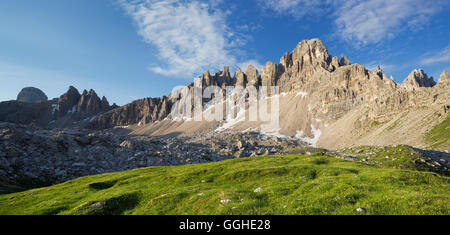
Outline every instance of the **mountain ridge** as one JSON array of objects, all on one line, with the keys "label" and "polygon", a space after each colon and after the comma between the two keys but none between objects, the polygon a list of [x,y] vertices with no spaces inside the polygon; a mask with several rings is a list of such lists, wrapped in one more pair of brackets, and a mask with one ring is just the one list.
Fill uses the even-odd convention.
[{"label": "mountain ridge", "polygon": [[[421,69],[415,69],[400,83],[396,83],[392,77],[388,78],[379,65],[373,72],[358,63],[353,63],[345,56],[339,57],[331,55],[321,39],[302,40],[291,52],[286,52],[280,59],[278,64],[268,61],[259,72],[254,66],[250,65],[244,71],[239,67],[232,77],[228,65],[213,74],[207,71],[181,89],[176,90],[166,96],[155,98],[143,98],[122,106],[110,105],[104,96],[101,100],[93,90],[84,90],[81,95],[72,85],[67,92],[57,99],[38,104],[28,105],[24,108],[39,105],[46,110],[33,119],[19,122],[26,123],[38,119],[40,125],[55,127],[69,127],[76,126],[94,129],[105,129],[117,127],[127,128],[134,134],[157,135],[170,135],[176,134],[190,136],[205,132],[224,131],[242,132],[247,130],[256,131],[266,135],[283,136],[289,138],[298,138],[317,146],[329,148],[344,147],[354,144],[409,144],[424,147],[423,140],[419,140],[428,130],[448,118],[450,103],[450,77],[448,72],[444,71],[437,82]],[[269,132],[260,128],[262,122],[250,122],[243,120],[232,122],[226,120],[194,124],[189,117],[179,119],[172,116],[171,112],[175,104],[187,104],[192,111],[194,107],[185,95],[192,94],[196,88],[204,89],[209,86],[217,86],[224,91],[227,86],[258,87],[278,86],[280,101],[280,131]],[[389,120],[395,119],[406,126],[409,121],[404,116],[416,120],[415,124],[423,127],[416,130],[410,126],[403,130],[382,125],[372,130],[373,123],[389,124]],[[394,138],[393,134],[385,135],[385,132],[395,133],[399,136],[405,137],[405,140]],[[0,121],[14,121],[14,119],[0,115]],[[201,103],[206,107],[211,99],[204,98]],[[396,132],[411,133],[412,138]],[[365,134],[366,129],[374,132]],[[413,112],[416,116],[408,117]],[[3,101],[0,106],[7,104]],[[13,105],[9,104],[9,111]]]}]

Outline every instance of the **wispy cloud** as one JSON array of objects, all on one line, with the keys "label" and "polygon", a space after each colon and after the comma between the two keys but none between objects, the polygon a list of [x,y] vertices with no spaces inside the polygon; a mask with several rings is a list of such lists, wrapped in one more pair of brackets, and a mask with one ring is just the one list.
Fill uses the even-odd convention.
[{"label": "wispy cloud", "polygon": [[390,39],[394,38],[401,32],[406,30],[415,31],[421,30],[429,21],[431,17],[442,9],[444,5],[448,5],[448,1],[434,0],[435,1],[423,0],[337,0],[333,1],[327,0],[308,1],[304,0],[259,0],[264,9],[272,9],[277,13],[291,15],[298,19],[307,16],[309,13],[320,14],[320,17],[327,18],[337,27],[334,33],[344,40],[349,41],[358,45],[364,45],[378,43],[386,39]]},{"label": "wispy cloud", "polygon": [[120,0],[121,4],[136,23],[138,28],[138,32],[147,43],[155,46],[158,52],[158,61],[163,62],[156,66],[150,66],[151,71],[168,76],[175,76],[188,78],[202,73],[207,69],[218,69],[225,65],[234,66],[239,62],[235,55],[242,52],[237,49],[246,43],[245,38],[236,36],[239,35],[229,28],[226,21],[229,12],[218,10],[217,4],[221,2],[209,0],[204,1],[164,0]]},{"label": "wispy cloud", "polygon": [[298,19],[308,15],[315,15],[324,11],[324,9],[329,0],[325,1],[317,0],[264,0],[258,0],[259,5],[266,11],[273,11],[280,15],[286,14],[291,15]]},{"label": "wispy cloud", "polygon": [[384,71],[394,71],[400,67],[402,66],[400,66],[391,64],[387,64],[379,63],[375,61],[371,61],[371,62],[365,64],[365,67],[370,70],[373,71],[379,66]]},{"label": "wispy cloud", "polygon": [[427,65],[439,63],[450,62],[450,45],[449,45],[443,49],[436,54],[435,55],[426,57],[423,59],[421,61],[422,64]]},{"label": "wispy cloud", "polygon": [[407,29],[414,31],[421,30],[423,26],[429,22],[430,17],[441,9],[442,2],[438,1],[420,0],[373,0],[363,1],[359,0],[357,1],[341,1],[342,4],[334,14],[337,27],[337,32],[344,40],[356,41],[363,44],[377,43],[385,39],[392,39],[401,32]]},{"label": "wispy cloud", "polygon": [[248,66],[251,65],[255,67],[260,73],[263,66],[264,65],[260,64],[257,60],[247,60],[249,61],[245,61],[238,64],[237,67],[238,67],[243,71],[245,71]]}]

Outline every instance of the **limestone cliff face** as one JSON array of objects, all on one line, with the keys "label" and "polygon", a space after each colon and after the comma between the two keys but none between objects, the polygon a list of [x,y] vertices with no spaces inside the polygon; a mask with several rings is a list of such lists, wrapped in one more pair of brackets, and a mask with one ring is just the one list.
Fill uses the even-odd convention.
[{"label": "limestone cliff face", "polygon": [[442,87],[450,86],[450,76],[448,71],[444,70],[440,76],[439,80],[438,81],[438,85]]},{"label": "limestone cliff face", "polygon": [[[246,68],[238,68],[232,76],[228,67],[212,74],[208,71],[186,86],[169,94],[168,97],[140,99],[121,107],[111,106],[105,97],[100,98],[93,90],[85,91],[81,94],[73,86],[58,99],[41,103],[42,109],[25,104],[0,103],[1,110],[9,110],[14,116],[0,112],[0,120],[14,120],[22,110],[31,110],[30,120],[21,120],[28,123],[31,119],[44,123],[52,119],[62,126],[78,121],[88,120],[90,128],[108,128],[132,125],[142,126],[147,124],[151,126],[166,119],[168,123],[157,128],[170,129],[175,126],[174,130],[192,129],[193,125],[177,122],[183,120],[171,117],[171,110],[178,104],[190,104],[188,99],[198,87],[201,91],[210,86],[215,86],[224,90],[227,86],[255,87],[264,86],[278,86],[281,100],[280,116],[281,134],[292,137],[299,133],[310,139],[314,139],[326,147],[332,146],[340,140],[345,141],[348,133],[348,141],[358,141],[350,138],[359,130],[361,139],[369,132],[365,132],[370,123],[390,120],[396,115],[404,114],[420,107],[435,109],[442,118],[448,115],[450,107],[450,80],[448,71],[443,72],[437,83],[421,69],[414,70],[401,84],[397,84],[392,77],[387,77],[380,66],[371,72],[361,64],[353,63],[346,57],[332,57],[320,39],[302,40],[292,52],[285,53],[277,64],[269,61],[259,72],[255,67],[250,65]],[[259,125],[243,122],[236,126],[236,132],[254,128]],[[433,118],[427,116],[427,121],[416,125],[424,126],[424,131]],[[205,98],[201,101],[206,105],[212,98]],[[192,101],[187,109],[195,109]],[[198,128],[205,128],[210,125],[198,125]],[[323,140],[317,140],[321,131]],[[211,128],[217,128],[216,124],[210,124]],[[43,112],[42,117],[37,112]],[[224,122],[218,122],[219,127]],[[399,130],[402,134],[407,131]]]},{"label": "limestone cliff face", "polygon": [[[293,51],[285,53],[278,64],[267,62],[260,72],[252,66],[246,68],[245,73],[238,67],[232,79],[227,72],[220,71],[212,75],[208,72],[199,77],[196,81],[181,89],[186,94],[193,94],[193,88],[207,85],[228,86],[278,86],[281,100],[280,121],[281,128],[280,133],[287,136],[296,136],[296,132],[325,145],[326,141],[333,143],[325,147],[334,146],[342,137],[342,142],[349,141],[358,141],[350,136],[359,136],[355,133],[360,131],[361,140],[368,132],[363,131],[380,120],[384,122],[397,115],[405,114],[421,107],[425,107],[436,110],[442,118],[447,115],[450,105],[450,80],[448,72],[444,71],[439,80],[438,84],[421,69],[416,69],[406,78],[402,84],[397,84],[392,77],[388,78],[379,65],[373,72],[358,63],[351,63],[347,57],[332,57],[320,39],[302,40]],[[232,130],[239,131],[258,128],[258,125],[243,121],[233,126]],[[182,103],[186,101],[176,92],[169,95],[169,100],[172,104],[178,101]],[[421,124],[426,130],[434,121],[428,121]],[[176,123],[176,131],[184,130],[183,124]],[[323,141],[317,140],[321,131],[325,136]],[[187,122],[185,129],[190,129],[191,125]],[[400,143],[410,143],[405,141],[394,140]],[[328,128],[336,122],[337,127]],[[406,133],[406,131],[398,130],[399,132]],[[368,144],[375,143],[370,140]],[[228,72],[228,67],[223,69]],[[209,101],[204,99],[204,103]]]},{"label": "limestone cliff face", "polygon": [[432,77],[430,78],[424,72],[422,69],[414,69],[416,70],[412,71],[404,81],[402,85],[402,87],[409,90],[413,90],[418,88],[421,87],[432,87],[436,84]]},{"label": "limestone cliff face", "polygon": [[55,108],[54,113],[54,118],[57,119],[62,117],[68,113],[69,111],[73,112],[73,110],[76,110],[76,106],[81,96],[76,88],[72,86],[70,86],[68,90],[65,94],[61,95]]},{"label": "limestone cliff face", "polygon": [[159,98],[147,98],[135,101],[131,103],[118,108],[112,110],[103,114],[96,118],[90,123],[90,127],[97,129],[100,128],[111,128],[117,126],[126,126],[135,124],[144,125],[152,122],[161,120],[167,117],[167,115],[170,113],[171,103],[166,96]]},{"label": "limestone cliff face", "polygon": [[82,94],[80,95],[77,89],[71,86],[66,93],[61,96],[58,100],[54,113],[54,119],[56,120],[65,116],[69,115],[74,117],[75,119],[80,120],[85,118],[94,116],[98,114],[106,112],[110,110],[115,107],[110,106],[108,101],[104,95],[101,100],[93,89],[89,90],[91,91],[84,90]]}]

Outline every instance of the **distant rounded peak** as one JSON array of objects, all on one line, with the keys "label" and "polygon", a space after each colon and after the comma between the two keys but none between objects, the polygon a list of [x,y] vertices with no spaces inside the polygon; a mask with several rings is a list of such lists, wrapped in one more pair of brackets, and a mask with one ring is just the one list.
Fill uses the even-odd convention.
[{"label": "distant rounded peak", "polygon": [[48,98],[45,93],[41,90],[37,88],[33,87],[24,87],[19,93],[17,97],[17,101],[33,103],[39,102],[43,102],[48,100]]}]

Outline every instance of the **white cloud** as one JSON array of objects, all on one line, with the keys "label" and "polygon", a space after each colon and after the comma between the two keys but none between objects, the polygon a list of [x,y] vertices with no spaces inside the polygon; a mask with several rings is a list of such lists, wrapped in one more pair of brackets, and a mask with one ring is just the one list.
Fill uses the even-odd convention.
[{"label": "white cloud", "polygon": [[136,23],[138,27],[138,32],[146,42],[155,46],[158,52],[157,57],[165,65],[151,66],[150,69],[154,72],[168,76],[175,76],[188,77],[195,76],[202,73],[207,69],[218,69],[225,65],[235,66],[237,60],[233,52],[236,48],[246,42],[232,39],[236,34],[227,27],[226,17],[229,13],[218,10],[214,10],[218,1],[195,1],[173,0],[120,0],[121,4]]},{"label": "white cloud", "polygon": [[237,65],[241,70],[245,72],[246,68],[250,65],[251,65],[256,68],[259,72],[261,72],[263,65],[256,60],[250,60],[242,62]]},{"label": "white cloud", "polygon": [[424,24],[428,23],[430,17],[440,9],[441,5],[439,1],[420,0],[372,0],[364,1],[359,0],[341,2],[341,5],[335,13],[335,22],[338,28],[337,32],[343,39],[357,42],[363,44],[377,43],[387,38],[388,39],[394,38],[398,33],[403,31],[407,28],[413,31],[420,30]]},{"label": "white cloud", "polygon": [[303,0],[259,0],[264,9],[271,9],[280,14],[291,15],[298,19],[303,17],[304,19],[312,13],[317,18],[324,18],[334,23],[336,27],[335,34],[345,40],[364,45],[376,43],[386,39],[391,39],[397,36],[401,32],[407,29],[414,31],[419,31],[428,23],[432,15],[443,9],[444,5],[448,4],[448,1],[436,0],[431,1],[427,0],[334,0],[336,1],[324,0],[309,1]]},{"label": "white cloud", "polygon": [[398,69],[399,66],[390,64],[377,63],[376,61],[371,61],[373,62],[366,63],[365,66],[368,69],[372,71],[374,71],[379,66],[384,71],[393,71],[397,69]]},{"label": "white cloud", "polygon": [[264,9],[268,11],[273,11],[279,14],[288,14],[293,16],[298,19],[307,15],[314,15],[319,13],[323,11],[323,3],[329,1],[311,0],[258,0],[260,6]]},{"label": "white cloud", "polygon": [[446,47],[436,54],[437,55],[427,57],[422,60],[421,59],[421,63],[426,65],[433,64],[437,63],[450,62],[450,45],[449,45]]}]

